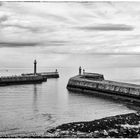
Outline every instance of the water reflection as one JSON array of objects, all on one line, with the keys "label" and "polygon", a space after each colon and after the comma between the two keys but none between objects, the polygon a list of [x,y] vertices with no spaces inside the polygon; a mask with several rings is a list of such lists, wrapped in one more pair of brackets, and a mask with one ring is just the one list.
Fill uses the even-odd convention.
[{"label": "water reflection", "polygon": [[37,88],[37,84],[34,84],[33,87],[33,111],[35,114],[39,111],[38,108],[38,102],[37,104],[38,100],[38,95],[37,90],[38,92]]}]

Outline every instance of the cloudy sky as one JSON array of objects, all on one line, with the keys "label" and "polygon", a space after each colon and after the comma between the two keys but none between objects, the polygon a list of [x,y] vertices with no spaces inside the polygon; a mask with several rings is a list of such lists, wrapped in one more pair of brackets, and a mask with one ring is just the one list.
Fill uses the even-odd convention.
[{"label": "cloudy sky", "polygon": [[75,2],[13,2],[0,2],[0,48],[12,47],[11,48],[31,47],[30,51],[34,49],[31,48],[36,48],[43,53],[108,53],[116,53],[114,54],[123,53],[140,53],[140,2]]}]

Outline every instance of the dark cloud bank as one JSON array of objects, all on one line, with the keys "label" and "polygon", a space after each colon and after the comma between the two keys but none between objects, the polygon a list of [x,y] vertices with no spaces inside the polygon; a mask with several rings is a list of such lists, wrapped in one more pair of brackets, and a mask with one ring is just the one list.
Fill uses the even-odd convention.
[{"label": "dark cloud bank", "polygon": [[13,42],[15,41],[10,42],[6,41],[8,42],[4,41],[6,42],[0,42],[0,47],[21,47],[32,46],[36,46],[40,45],[48,47],[46,46],[60,46],[70,43],[67,41],[58,40],[54,40],[52,41],[48,41],[44,43],[42,42]]},{"label": "dark cloud bank", "polygon": [[82,30],[95,31],[93,30],[98,31],[130,31],[134,29],[134,27],[130,25],[122,24],[101,24],[94,26],[90,26],[76,27],[78,29]]},{"label": "dark cloud bank", "polygon": [[21,47],[28,46],[34,46],[38,45],[38,43],[30,42],[32,43],[28,42],[27,43],[25,42],[0,42],[0,47],[18,47],[16,46],[20,47],[21,45]]}]

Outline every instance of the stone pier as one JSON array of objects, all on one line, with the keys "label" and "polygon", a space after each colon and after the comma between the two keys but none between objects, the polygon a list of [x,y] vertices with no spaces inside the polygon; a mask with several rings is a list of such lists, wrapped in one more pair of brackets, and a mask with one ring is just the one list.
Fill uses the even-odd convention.
[{"label": "stone pier", "polygon": [[127,83],[117,82],[115,81],[105,80],[103,75],[95,73],[86,73],[83,75],[78,75],[69,79],[67,86],[67,89],[71,91],[76,91],[84,93],[89,93],[95,95],[102,95],[115,98],[121,98],[126,99],[130,101],[135,101],[140,102],[140,85],[131,84]]}]

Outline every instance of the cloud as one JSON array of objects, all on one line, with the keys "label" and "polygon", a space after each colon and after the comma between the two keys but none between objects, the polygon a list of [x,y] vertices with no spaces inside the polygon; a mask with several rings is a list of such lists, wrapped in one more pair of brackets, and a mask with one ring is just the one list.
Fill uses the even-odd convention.
[{"label": "cloud", "polygon": [[0,42],[0,46],[3,47],[18,47],[31,46],[37,46],[38,44],[39,43],[31,42],[26,42],[28,43],[24,42]]},{"label": "cloud", "polygon": [[139,39],[140,26],[139,13],[140,3],[132,2],[114,2],[110,3],[106,2],[70,2],[54,3],[49,2],[45,3],[41,2],[15,2],[11,3],[7,2],[2,4],[0,12],[0,46],[10,47],[39,46],[44,51],[46,47],[46,53],[49,51],[56,53],[106,53],[127,53],[140,52],[139,46],[140,38]]},{"label": "cloud", "polygon": [[60,15],[50,14],[44,13],[43,15],[43,13],[39,15],[41,17],[51,19],[55,21],[66,22],[70,21],[68,19],[68,18],[61,15],[60,17]]},{"label": "cloud", "polygon": [[0,6],[2,6],[2,2],[0,2]]},{"label": "cloud", "polygon": [[76,27],[76,28],[81,30],[94,31],[94,30],[97,31],[130,31],[134,29],[134,27],[130,25],[122,24],[101,24],[97,25],[93,26],[95,25],[91,26]]},{"label": "cloud", "polygon": [[0,45],[0,47],[21,47],[32,46],[30,47],[37,46],[43,46],[47,47],[54,46],[52,47],[57,46],[62,46],[70,43],[71,42],[60,40],[55,40],[49,41],[49,40],[46,42],[28,42],[14,41],[16,42],[12,41],[11,42],[9,41],[5,42],[7,41],[3,42],[1,40]]},{"label": "cloud", "polygon": [[3,27],[16,27],[17,28],[24,29],[28,30],[32,32],[41,32],[39,31],[43,28],[39,27],[34,27],[27,25],[29,26],[27,26],[20,24],[3,24],[1,25],[0,26]]},{"label": "cloud", "polygon": [[8,20],[8,16],[4,15],[1,17],[0,18],[0,23],[1,23]]},{"label": "cloud", "polygon": [[51,46],[61,46],[70,44],[70,41],[56,40],[52,40],[54,41],[48,41],[44,43],[44,45]]}]

